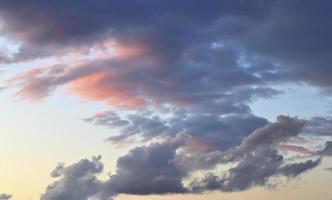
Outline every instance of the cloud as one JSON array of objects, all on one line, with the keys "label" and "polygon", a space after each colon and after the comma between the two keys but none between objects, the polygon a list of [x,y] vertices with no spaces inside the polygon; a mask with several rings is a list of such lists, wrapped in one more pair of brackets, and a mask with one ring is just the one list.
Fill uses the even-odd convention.
[{"label": "cloud", "polygon": [[[251,21],[259,20],[265,16],[264,7],[269,8],[269,3],[245,3],[249,10],[238,16],[238,11],[242,9],[223,1],[212,1],[208,3],[170,2],[148,3],[119,2],[115,1],[109,2],[103,1],[97,4],[91,2],[78,5],[59,2],[49,5],[39,1],[33,1],[29,6],[25,6],[3,3],[0,13],[3,17],[5,30],[28,46],[41,47],[64,52],[70,47],[74,49],[80,49],[82,45],[90,47],[110,41],[114,41],[116,53],[128,55],[126,56],[117,56],[107,59],[95,59],[82,64],[81,67],[75,67],[68,63],[64,64],[65,71],[58,74],[48,74],[53,68],[34,69],[39,73],[27,73],[15,78],[19,86],[18,96],[30,99],[40,99],[49,95],[57,88],[65,85],[69,87],[72,92],[84,99],[96,101],[102,101],[113,107],[137,108],[152,103],[159,104],[163,103],[178,106],[195,106],[198,111],[227,113],[234,112],[246,112],[250,110],[247,103],[256,97],[268,97],[279,93],[261,82],[260,78],[246,70],[239,62],[240,56],[237,49],[231,46],[224,47],[220,45],[217,28],[220,18],[232,16]],[[62,18],[72,18],[74,14],[77,21],[73,24]],[[35,26],[24,27],[31,18]],[[202,12],[201,7],[208,7],[211,13]],[[135,9],[142,7],[135,12],[131,12],[134,5]],[[61,13],[57,12],[60,7]],[[159,14],[155,15],[157,9]]]},{"label": "cloud", "polygon": [[92,160],[84,159],[70,166],[66,167],[62,167],[62,174],[61,179],[48,186],[45,193],[41,196],[41,200],[57,200],[64,199],[77,200],[81,200],[86,199],[86,200],[94,195],[99,191],[101,186],[101,182],[97,179],[96,175],[103,170],[103,166],[100,161],[101,157],[99,156],[97,157],[93,157]]},{"label": "cloud", "polygon": [[244,190],[256,185],[265,185],[270,177],[276,174],[279,168],[283,161],[283,157],[276,152],[276,150],[270,149],[260,149],[259,151],[255,151],[255,154],[251,154],[241,161],[234,167],[228,170],[228,174],[223,177],[219,177],[215,175],[210,175],[206,177],[202,182],[199,182],[199,186],[194,186],[195,191],[196,190],[213,190],[232,191],[239,191]]},{"label": "cloud", "polygon": [[11,198],[12,196],[13,195],[4,194],[0,194],[0,200],[7,200]]},{"label": "cloud", "polygon": [[[301,80],[313,85],[330,88],[331,86],[331,81],[326,74],[332,73],[329,64],[331,60],[329,56],[331,47],[331,41],[328,37],[332,31],[330,27],[330,21],[328,21],[330,14],[326,8],[331,6],[331,2],[322,2],[317,4],[310,1],[293,1],[291,2],[279,2],[275,4],[267,20],[258,26],[253,26],[251,30],[246,33],[248,34],[243,34],[242,40],[235,37],[233,41],[240,41],[236,44],[242,45],[250,53],[256,53],[270,62],[280,66],[275,76],[278,80],[280,77],[292,81]],[[316,21],[322,21],[318,25]],[[269,75],[267,78],[271,78]]]},{"label": "cloud", "polygon": [[[259,79],[255,75],[248,72],[236,63],[236,55],[232,55],[232,50],[216,50],[211,51],[219,52],[219,57],[226,57],[217,62],[207,60],[201,63],[189,62],[190,59],[186,59],[175,61],[170,65],[166,63],[156,63],[153,61],[142,59],[124,59],[116,57],[107,59],[100,59],[80,64],[79,66],[63,65],[56,65],[49,67],[33,69],[23,74],[17,75],[7,82],[9,87],[14,84],[18,84],[19,88],[18,95],[25,98],[36,99],[44,98],[57,88],[63,86],[67,86],[72,92],[84,99],[96,101],[102,101],[114,107],[141,107],[147,104],[171,104],[174,106],[194,106],[201,110],[212,112],[244,112],[249,110],[248,104],[253,98],[264,97],[269,97],[278,94],[278,91],[262,85]],[[63,69],[57,73],[52,73],[55,68]],[[230,54],[232,58],[227,58]]]},{"label": "cloud", "polygon": [[309,155],[312,153],[311,150],[302,146],[292,145],[284,144],[280,144],[282,145],[277,146],[282,150],[298,153],[302,154]]},{"label": "cloud", "polygon": [[[56,176],[61,175],[59,180],[50,185],[41,198],[49,200],[66,198],[77,199],[86,199],[91,198],[102,199],[108,199],[120,194],[133,194],[140,195],[178,193],[194,193],[212,190],[218,190],[231,192],[245,190],[255,186],[268,186],[272,178],[282,176],[293,178],[315,167],[320,164],[321,158],[313,160],[308,159],[302,162],[288,162],[277,148],[280,143],[298,135],[304,124],[302,120],[284,116],[279,116],[275,122],[255,130],[241,141],[239,145],[227,150],[203,151],[186,151],[191,144],[194,137],[184,133],[179,133],[174,136],[167,136],[157,142],[144,146],[133,148],[125,155],[118,159],[116,172],[105,181],[101,181],[96,178],[103,168],[99,156],[90,160],[84,159],[73,165],[65,167],[61,164],[56,167]],[[197,177],[186,185],[184,181],[198,170],[202,170],[207,175],[203,178]],[[230,168],[220,171],[217,165],[230,164]],[[117,116],[110,114],[118,122],[112,125],[121,125],[126,123],[121,121]],[[208,169],[213,169],[217,173],[212,173]],[[69,193],[74,190],[78,193]]]},{"label": "cloud", "polygon": [[185,193],[186,191],[182,184],[182,180],[186,175],[186,171],[182,171],[181,167],[176,165],[174,158],[177,150],[188,141],[189,137],[183,134],[178,134],[174,139],[161,143],[154,143],[146,147],[138,147],[130,150],[128,154],[118,159],[117,164],[117,170],[115,175],[113,175],[107,183],[110,188],[120,193],[145,195],[143,194],[154,194],[177,193]]},{"label": "cloud", "polygon": [[[193,146],[214,150],[231,148],[255,129],[266,124],[266,120],[253,115],[250,109],[250,103],[258,98],[268,98],[281,93],[269,86],[273,83],[305,82],[325,88],[329,86],[329,80],[325,76],[330,71],[322,63],[330,63],[327,55],[328,43],[323,43],[327,46],[318,50],[317,44],[322,44],[326,32],[330,31],[328,26],[312,23],[312,19],[321,19],[322,24],[329,23],[325,19],[326,13],[323,5],[296,1],[291,3],[268,1],[243,2],[231,5],[226,1],[211,1],[203,3],[184,2],[180,3],[160,1],[155,3],[104,1],[99,3],[87,2],[80,4],[68,4],[62,1],[46,5],[39,1],[32,1],[28,6],[2,2],[0,13],[4,21],[3,34],[10,34],[22,43],[23,47],[46,48],[47,52],[58,51],[66,54],[68,49],[80,51],[94,47],[103,48],[114,47],[115,54],[107,57],[91,59],[82,63],[62,63],[49,67],[37,68],[17,76],[10,80],[8,86],[17,84],[19,97],[36,100],[44,98],[60,87],[65,87],[72,93],[86,100],[105,102],[112,111],[128,109],[138,111],[130,116],[118,116],[128,124],[116,127],[119,134],[109,137],[110,141],[118,143],[136,135],[146,139],[163,135],[173,135],[180,131],[184,131],[196,139]],[[157,113],[147,115],[139,113],[147,109],[154,110],[166,105],[171,107],[170,115],[178,115],[166,120],[161,118]],[[310,29],[317,27],[322,37],[304,37],[318,33]],[[202,12],[201,7],[209,8],[210,13]],[[26,26],[33,18],[35,26]],[[313,49],[317,49],[314,54],[307,54]],[[142,9],[132,12],[133,7]],[[300,29],[305,34],[296,34]],[[75,19],[74,23],[66,18]],[[315,66],[322,66],[317,71]],[[321,128],[320,132],[329,131]],[[310,75],[318,72],[317,76]]]},{"label": "cloud", "polygon": [[180,132],[183,132],[193,137],[196,144],[192,143],[193,149],[204,148],[207,150],[224,150],[235,146],[246,136],[253,130],[266,124],[268,120],[249,114],[236,115],[226,116],[222,116],[218,114],[209,113],[203,114],[191,113],[181,109],[177,111],[165,111],[160,113],[159,115],[149,111],[124,114],[117,113],[112,111],[99,113],[89,118],[85,119],[85,121],[98,125],[105,126],[112,129],[116,133],[108,139],[110,141],[115,144],[118,144],[129,139],[139,137],[145,141],[148,141],[159,137],[168,136],[173,136]]},{"label": "cloud", "polygon": [[58,163],[58,164],[54,170],[50,173],[51,177],[60,177],[62,174],[65,167],[64,163]]},{"label": "cloud", "polygon": [[305,129],[304,131],[310,134],[315,135],[320,135],[327,136],[332,135],[331,129],[332,125],[332,118],[329,116],[325,117],[314,117],[308,120],[307,120]]},{"label": "cloud", "polygon": [[[191,185],[192,190],[199,192],[207,190],[214,190],[218,189],[222,191],[240,191],[245,190],[254,186],[268,186],[272,177],[283,175],[289,178],[296,176],[319,165],[321,159],[319,158],[315,160],[308,160],[304,162],[294,163],[289,163],[285,160],[283,155],[279,152],[278,147],[279,143],[288,141],[289,139],[298,135],[304,126],[304,121],[298,119],[285,116],[278,116],[276,122],[269,124],[264,127],[257,129],[245,138],[242,141],[238,148],[231,149],[218,155],[223,157],[212,157],[221,163],[236,162],[236,165],[220,175],[212,173],[207,174],[203,179],[197,179],[192,182]],[[204,162],[204,156],[202,156],[199,161]],[[211,158],[208,154],[207,160],[211,162]],[[212,165],[216,165],[218,162],[214,161]],[[197,166],[202,166],[198,164]]]},{"label": "cloud", "polygon": [[269,146],[278,143],[291,137],[297,136],[303,128],[305,123],[305,121],[297,119],[298,118],[293,118],[286,116],[278,116],[276,122],[271,124],[269,124],[262,128],[257,129],[246,138],[243,140],[240,146],[240,150],[243,152],[247,152],[257,148],[257,147],[261,147],[267,145]]},{"label": "cloud", "polygon": [[[189,1],[178,2],[161,0],[156,2],[107,1],[76,3],[69,3],[61,0],[48,5],[39,0],[35,0],[28,3],[2,2],[0,13],[2,20],[2,34],[11,36],[22,43],[22,48],[19,52],[17,60],[57,54],[68,54],[67,50],[74,51],[80,48],[87,48],[103,41],[111,40],[120,45],[139,46],[144,46],[145,51],[142,57],[155,58],[168,66],[172,66],[182,60],[197,64],[202,64],[208,68],[213,64],[220,66],[219,62],[239,62],[245,65],[248,71],[266,81],[306,82],[327,89],[331,86],[331,82],[327,74],[331,73],[329,65],[331,44],[329,37],[332,31],[329,19],[331,14],[327,8],[331,6],[331,2],[294,1],[290,2],[260,1],[249,2],[237,1],[233,5],[226,1],[193,2]],[[226,55],[210,49],[221,49],[234,49]],[[237,77],[238,82],[251,80],[250,76]],[[164,70],[165,74],[172,71],[172,67]],[[211,76],[219,76],[218,72]],[[219,79],[226,80],[227,76]],[[38,53],[35,49],[42,49]],[[191,68],[193,73],[196,68]]]},{"label": "cloud", "polygon": [[332,156],[332,141],[327,141],[325,145],[325,148],[319,152],[317,153],[323,156]]},{"label": "cloud", "polygon": [[312,169],[320,164],[321,160],[322,159],[318,159],[314,160],[308,160],[304,162],[292,164],[285,166],[280,170],[280,173],[288,177],[293,177],[297,176],[303,172],[307,170]]},{"label": "cloud", "polygon": [[[13,2],[9,3],[5,2],[1,3],[1,8],[0,13],[3,20],[5,34],[12,34],[12,36],[21,41],[27,46],[32,47],[38,47],[43,46],[53,50],[65,46],[83,46],[104,37],[111,37],[120,42],[133,43],[137,42],[150,45],[155,54],[161,54],[168,58],[177,58],[183,49],[190,45],[190,41],[204,41],[206,37],[200,37],[207,31],[211,34],[215,34],[213,30],[208,31],[218,22],[221,17],[233,16],[240,19],[244,18],[250,21],[255,21],[263,18],[270,6],[271,2],[261,3],[241,3],[247,8],[245,12],[240,12],[242,7],[236,6],[226,1],[212,1],[205,3],[185,1],[180,3],[173,1],[144,2],[118,1],[85,2],[81,4],[73,3],[69,4],[64,1],[58,1],[55,3],[49,4],[36,0],[27,5]],[[205,9],[211,11],[206,14]],[[34,26],[27,25],[33,22]]]},{"label": "cloud", "polygon": [[117,169],[116,174],[109,177],[109,180],[103,181],[99,180],[96,176],[103,171],[103,166],[100,161],[101,157],[93,157],[92,160],[84,159],[65,168],[62,164],[57,166],[55,170],[56,172],[61,165],[61,175],[59,180],[48,186],[41,198],[43,200],[51,200],[68,199],[73,200],[80,199],[80,200],[93,198],[105,200],[110,198],[118,194],[139,194],[137,195],[150,194],[183,193],[187,190],[181,185],[182,178],[186,175],[186,171],[181,171],[173,160],[177,149],[184,145],[190,138],[183,134],[179,134],[174,138],[170,138],[160,143],[154,143],[147,146],[135,148],[131,150],[124,156],[119,158],[117,162]]},{"label": "cloud", "polygon": [[270,182],[272,178],[281,175],[291,178],[296,176],[319,165],[320,163],[320,159],[314,160],[308,160],[304,162],[292,164],[288,164],[284,166],[282,166],[284,163],[284,159],[282,155],[278,154],[275,150],[271,149],[260,149],[263,151],[256,151],[256,154],[252,154],[245,159],[239,162],[236,167],[229,169],[226,174],[220,177],[214,174],[208,174],[203,180],[197,181],[197,180],[191,183],[191,186],[194,191],[199,192],[207,190],[219,190],[228,192],[241,191],[248,189],[254,186],[267,186],[265,187],[275,186],[276,183]]}]

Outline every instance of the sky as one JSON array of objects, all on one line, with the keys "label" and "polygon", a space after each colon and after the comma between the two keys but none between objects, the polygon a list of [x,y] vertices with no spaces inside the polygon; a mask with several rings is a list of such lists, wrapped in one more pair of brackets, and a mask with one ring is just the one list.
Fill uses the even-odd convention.
[{"label": "sky", "polygon": [[208,0],[204,1],[186,0],[85,0],[81,1],[3,0],[0,4],[0,115],[0,200],[167,200],[204,200],[215,199],[236,200],[279,199],[328,200],[332,198],[330,187],[332,176],[332,1],[288,0]]}]

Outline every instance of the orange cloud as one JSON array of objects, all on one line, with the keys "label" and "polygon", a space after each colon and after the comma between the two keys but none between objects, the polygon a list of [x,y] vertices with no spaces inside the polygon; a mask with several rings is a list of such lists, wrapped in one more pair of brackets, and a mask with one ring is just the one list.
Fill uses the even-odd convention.
[{"label": "orange cloud", "polygon": [[144,47],[137,45],[118,45],[120,46],[115,46],[115,55],[121,58],[128,58],[137,57],[143,54],[144,50],[145,50]]},{"label": "orange cloud", "polygon": [[51,88],[47,86],[49,85],[49,84],[52,80],[47,76],[43,75],[44,69],[46,68],[36,68],[30,70],[26,72],[15,76],[6,81],[7,87],[9,87],[13,85],[19,86],[20,88],[18,92],[14,95],[24,99],[28,99],[34,101],[40,100],[41,99],[46,96]]},{"label": "orange cloud", "polygon": [[111,72],[107,72],[103,71],[105,72],[100,72],[82,77],[72,82],[71,87],[71,91],[79,95],[82,99],[98,101],[105,101],[108,105],[118,107],[126,107],[135,108],[143,106],[145,102],[144,100],[136,95],[131,93],[130,89],[119,83],[116,83],[116,81],[112,81],[112,79],[116,79],[116,75]]},{"label": "orange cloud", "polygon": [[120,58],[125,59],[142,56],[145,52],[147,48],[146,45],[137,44],[129,44],[117,43],[114,39],[108,38],[101,41],[98,46],[99,49],[106,54],[112,49],[114,52],[113,56]]}]

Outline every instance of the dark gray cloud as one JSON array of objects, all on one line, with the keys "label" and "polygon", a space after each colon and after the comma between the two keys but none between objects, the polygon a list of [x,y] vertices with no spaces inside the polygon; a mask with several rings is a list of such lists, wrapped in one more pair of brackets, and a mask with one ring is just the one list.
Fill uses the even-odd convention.
[{"label": "dark gray cloud", "polygon": [[[242,138],[246,136],[256,129],[267,124],[267,120],[250,114],[224,116],[216,114],[200,114],[188,112],[181,110],[169,112],[167,110],[159,115],[152,112],[142,112],[127,114],[121,114],[111,111],[97,114],[90,118],[84,120],[98,125],[102,125],[119,131],[115,136],[111,136],[108,140],[116,144],[131,138],[139,136],[146,141],[162,136],[173,136],[180,132],[184,132],[194,138],[196,142],[196,148],[204,148],[207,150],[224,150],[236,146],[241,142]],[[162,117],[166,115],[171,115],[171,117]]]},{"label": "dark gray cloud", "polygon": [[140,135],[143,139],[147,140],[158,136],[158,135],[162,136],[164,134],[174,135],[181,131],[177,130],[172,130],[171,125],[168,125],[166,120],[161,119],[161,117],[157,115],[153,116],[154,115],[150,116],[151,113],[147,112],[140,113],[130,114],[124,116],[120,116],[117,112],[109,111],[108,112],[98,113],[92,117],[85,119],[85,121],[104,126],[114,129],[118,129],[119,133],[115,136],[108,137],[108,140],[114,143],[120,142],[128,138],[136,135]]},{"label": "dark gray cloud", "polygon": [[[184,166],[189,170],[198,169],[207,169],[215,167],[217,164],[238,161],[244,159],[252,154],[259,154],[255,151],[268,151],[271,147],[275,152],[278,148],[278,144],[288,141],[290,139],[299,135],[304,126],[304,121],[299,119],[281,115],[282,116],[278,116],[276,122],[271,123],[267,124],[263,127],[257,128],[251,132],[245,135],[241,135],[241,139],[237,140],[233,138],[233,141],[228,141],[229,144],[233,144],[229,149],[218,148],[222,151],[212,151],[208,153],[202,153],[194,154],[190,156],[178,156],[177,159]],[[262,156],[256,159],[264,159]]]},{"label": "dark gray cloud", "polygon": [[275,150],[269,149],[264,148],[254,152],[256,154],[251,154],[247,156],[234,167],[229,170],[225,177],[221,177],[211,176],[216,178],[215,180],[208,177],[203,181],[204,189],[209,190],[214,190],[219,189],[223,191],[239,191],[244,190],[256,185],[265,185],[270,177],[276,174],[279,168],[283,161],[283,157]]},{"label": "dark gray cloud", "polygon": [[91,197],[95,195],[100,191],[101,187],[101,183],[96,176],[102,171],[103,167],[102,163],[100,162],[101,156],[92,158],[92,160],[84,159],[70,166],[66,167],[62,167],[61,178],[57,181],[47,187],[46,192],[41,196],[41,200],[86,200]]},{"label": "dark gray cloud", "polygon": [[[264,155],[266,154],[262,154],[264,151],[269,152],[269,151],[280,154],[277,151],[279,143],[287,141],[292,138],[298,136],[300,132],[304,125],[304,121],[299,119],[281,115],[277,117],[277,121],[266,125],[255,130],[247,136],[243,136],[242,141],[232,148],[225,151],[217,152],[216,151],[203,154],[199,153],[198,155],[190,156],[181,156],[176,159],[185,166],[190,169],[194,169],[209,168],[214,167],[219,163],[235,162],[243,160],[247,160],[245,159],[253,156]],[[262,156],[258,159],[264,159]]]},{"label": "dark gray cloud", "polygon": [[[103,169],[100,157],[96,157],[91,160],[84,159],[70,166],[66,167],[62,164],[58,165],[54,171],[56,177],[60,176],[60,179],[49,186],[41,199],[49,200],[66,199],[82,199],[95,198],[105,200],[113,197],[119,194],[134,194],[138,195],[155,194],[182,193],[191,193],[202,192],[210,190],[233,191],[240,191],[245,190],[254,186],[267,186],[273,177],[284,176],[290,178],[295,177],[315,167],[320,163],[320,159],[289,163],[277,149],[278,143],[286,141],[290,138],[298,135],[300,130],[303,126],[303,121],[298,119],[284,116],[279,116],[275,122],[253,131],[249,136],[245,137],[238,147],[234,147],[226,151],[188,151],[186,150],[194,138],[184,133],[179,133],[174,136],[169,136],[156,143],[152,143],[147,146],[136,147],[123,156],[118,159],[116,173],[104,181],[98,180],[96,177]],[[227,163],[235,165],[228,169],[212,174],[208,174],[204,179],[195,179],[188,185],[184,184],[183,180],[197,170],[215,169],[220,164]],[[245,152],[239,153],[244,148],[243,143],[255,147],[247,148]],[[119,119],[113,115],[114,119]],[[122,122],[117,124],[127,124]]]},{"label": "dark gray cloud", "polygon": [[303,172],[307,170],[311,169],[319,165],[321,161],[321,159],[317,159],[315,160],[308,160],[304,162],[298,163],[290,164],[281,168],[279,173],[280,173],[288,177],[293,177],[297,176]]},{"label": "dark gray cloud", "polygon": [[269,61],[280,66],[278,70],[276,78],[285,78],[292,81],[296,80],[305,81],[315,85],[326,87],[331,87],[331,80],[328,76],[331,72],[331,67],[329,67],[331,62],[331,51],[332,43],[328,36],[332,34],[331,21],[327,20],[332,16],[329,10],[332,5],[331,2],[325,1],[317,3],[305,0],[307,1],[296,1],[288,2],[278,1],[273,7],[267,20],[258,26],[253,27],[242,39],[234,38],[233,41],[240,41],[236,44],[243,44],[244,48],[250,53],[247,54],[255,53]]},{"label": "dark gray cloud", "polygon": [[236,191],[240,191],[248,189],[255,186],[276,186],[275,183],[271,182],[271,178],[281,175],[291,178],[296,176],[319,165],[320,163],[320,159],[314,160],[308,160],[304,162],[299,163],[287,164],[286,163],[282,155],[277,152],[277,150],[269,148],[261,148],[258,150],[256,150],[254,154],[250,154],[240,161],[235,167],[231,168],[225,173],[221,176],[213,174],[209,174],[202,180],[196,180],[191,183],[191,187],[193,191],[200,192],[207,190],[218,190],[230,192]]},{"label": "dark gray cloud", "polygon": [[277,153],[277,151],[272,149],[260,149],[259,151],[255,151],[255,154],[251,154],[247,156],[242,160],[234,167],[229,169],[225,175],[221,176],[217,176],[213,174],[206,176],[203,181],[197,182],[193,182],[192,185],[193,189],[198,191],[205,190],[218,190],[231,192],[234,191],[241,191],[257,185],[261,185],[265,186],[269,180],[270,177],[277,175],[278,169],[283,162],[283,156]]},{"label": "dark gray cloud", "polygon": [[[296,176],[319,165],[321,160],[319,157],[317,160],[308,160],[304,162],[294,163],[288,163],[278,149],[278,144],[289,140],[290,138],[295,137],[300,133],[304,126],[304,120],[301,120],[285,116],[278,116],[276,122],[269,124],[264,127],[254,130],[251,134],[244,138],[238,148],[231,149],[225,152],[217,154],[209,154],[197,156],[193,160],[196,165],[210,168],[212,166],[199,164],[201,162],[207,161],[214,166],[218,163],[236,162],[236,166],[231,168],[221,175],[209,174],[202,180],[194,180],[191,184],[192,190],[198,192],[208,190],[214,190],[218,189],[222,191],[240,191],[245,190],[251,187],[260,185],[267,186],[274,183],[269,183],[272,177],[275,177],[281,175],[291,178]],[[181,163],[190,162],[190,158],[182,157]]]},{"label": "dark gray cloud", "polygon": [[[120,42],[143,43],[149,44],[157,54],[167,55],[166,58],[174,58],[178,57],[182,50],[191,45],[193,40],[199,43],[212,39],[209,37],[201,37],[204,35],[211,35],[215,38],[217,33],[214,26],[219,22],[220,18],[232,18],[233,16],[241,22],[254,23],[263,19],[268,12],[271,2],[259,1],[252,3],[239,0],[234,4],[224,1],[195,2],[191,1],[184,1],[180,3],[176,1],[166,1],[162,0],[141,2],[137,1],[101,1],[97,3],[89,1],[80,4],[63,1],[58,1],[47,5],[43,1],[33,0],[28,5],[19,1],[15,2],[2,2],[0,12],[4,22],[5,28],[5,33],[11,34],[31,46],[61,47],[71,45],[84,45],[109,35]],[[235,30],[226,30],[227,33],[237,31]],[[30,25],[33,22],[34,26]]]},{"label": "dark gray cloud", "polygon": [[65,167],[64,163],[58,163],[58,164],[54,170],[50,173],[51,177],[58,177],[62,176],[63,171]]},{"label": "dark gray cloud", "polygon": [[11,198],[12,196],[13,195],[5,194],[0,194],[0,200],[7,200]]},{"label": "dark gray cloud", "polygon": [[58,165],[55,170],[57,172],[56,176],[61,178],[49,186],[41,198],[43,200],[86,200],[93,198],[104,200],[108,200],[118,194],[135,194],[139,195],[150,194],[181,193],[188,192],[182,185],[182,179],[187,175],[186,171],[182,171],[181,167],[176,165],[173,160],[177,150],[186,144],[190,138],[186,135],[182,134],[178,134],[175,138],[169,138],[162,142],[158,143],[153,143],[148,146],[138,147],[131,150],[124,156],[119,158],[117,162],[117,170],[115,174],[111,176],[105,181],[98,180],[96,176],[103,171],[103,166],[100,160],[102,157],[94,157],[90,160],[84,159],[65,168],[63,164]]},{"label": "dark gray cloud", "polygon": [[243,140],[240,146],[240,150],[245,153],[250,151],[253,149],[267,145],[270,146],[272,145],[288,139],[291,137],[294,137],[298,135],[303,128],[305,123],[305,121],[304,120],[300,120],[296,118],[292,118],[287,116],[278,116],[276,122],[274,123],[269,124],[262,128],[257,129],[246,138]]},{"label": "dark gray cloud", "polygon": [[118,159],[117,164],[117,170],[115,175],[111,177],[108,183],[106,183],[111,189],[119,193],[134,194],[144,195],[145,194],[154,194],[177,193],[185,193],[186,190],[182,184],[182,180],[187,174],[187,172],[182,170],[181,167],[176,165],[174,158],[176,154],[176,150],[185,145],[190,138],[183,134],[178,134],[175,138],[163,143],[153,143],[146,147],[138,147],[130,150],[128,154]]},{"label": "dark gray cloud", "polygon": [[[35,56],[30,49],[34,47],[43,47],[43,52],[62,51],[71,47],[88,46],[95,42],[109,37],[122,44],[141,44],[148,49],[145,54],[154,57],[158,57],[169,64],[185,58],[207,66],[225,59],[234,62],[234,55],[229,54],[222,59],[218,59],[220,53],[212,53],[210,47],[223,46],[227,49],[236,47],[235,55],[242,58],[249,70],[267,81],[275,80],[284,81],[305,81],[312,84],[325,87],[331,87],[331,80],[327,75],[331,73],[329,65],[332,44],[329,37],[332,33],[329,8],[331,7],[331,2],[313,2],[308,0],[302,1],[298,0],[290,2],[277,1],[253,1],[249,2],[238,0],[232,4],[227,1],[214,1],[202,2],[184,1],[180,2],[163,0],[139,2],[125,1],[88,1],[79,4],[62,1],[47,4],[39,0],[31,1],[27,4],[19,1],[2,1],[0,13],[4,25],[2,32],[15,38],[23,43],[24,51]],[[242,77],[238,81],[246,78]]]},{"label": "dark gray cloud", "polygon": [[319,153],[320,155],[325,156],[332,156],[332,141],[327,141],[325,145],[325,148],[321,151]]}]

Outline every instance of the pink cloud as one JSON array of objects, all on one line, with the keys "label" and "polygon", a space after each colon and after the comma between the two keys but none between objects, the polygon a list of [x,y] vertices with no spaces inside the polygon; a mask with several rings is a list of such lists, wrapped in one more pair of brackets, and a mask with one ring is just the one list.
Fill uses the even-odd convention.
[{"label": "pink cloud", "polygon": [[281,144],[280,146],[279,144],[279,148],[284,151],[289,151],[297,153],[309,155],[313,153],[308,149],[304,147],[300,146],[293,145]]},{"label": "pink cloud", "polygon": [[143,98],[137,96],[130,93],[130,89],[120,83],[112,80],[116,79],[116,75],[111,72],[99,72],[97,73],[88,75],[80,78],[72,82],[70,86],[70,90],[74,93],[78,95],[83,99],[87,100],[100,101],[105,101],[108,105],[116,107],[127,107],[134,108],[143,106],[145,102]]}]

